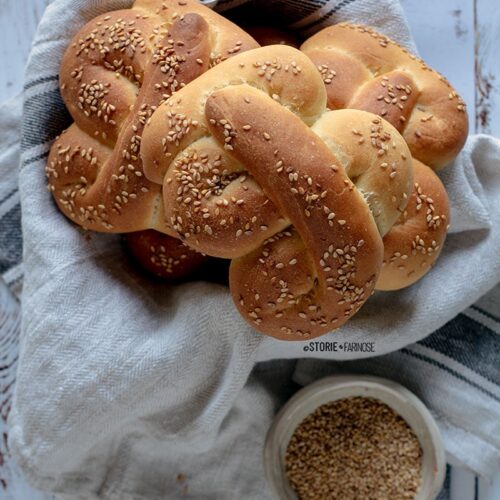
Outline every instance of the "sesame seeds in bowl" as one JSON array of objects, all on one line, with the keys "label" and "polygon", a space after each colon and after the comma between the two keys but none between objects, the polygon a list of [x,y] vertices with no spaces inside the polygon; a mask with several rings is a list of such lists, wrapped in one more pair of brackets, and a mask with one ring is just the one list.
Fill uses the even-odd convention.
[{"label": "sesame seeds in bowl", "polygon": [[423,403],[407,389],[391,381],[375,377],[353,375],[328,377],[312,384],[298,392],[280,411],[269,431],[264,450],[264,463],[269,486],[275,498],[282,500],[324,498],[348,500],[358,498],[389,498],[423,500],[432,500],[438,495],[444,479],[446,464],[443,446],[435,421]]}]

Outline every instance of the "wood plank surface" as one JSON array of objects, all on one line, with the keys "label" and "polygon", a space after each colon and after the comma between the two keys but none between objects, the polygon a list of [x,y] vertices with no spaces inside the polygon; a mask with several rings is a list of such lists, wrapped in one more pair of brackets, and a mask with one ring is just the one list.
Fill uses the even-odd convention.
[{"label": "wood plank surface", "polygon": [[439,1],[433,0],[403,0],[402,3],[404,8],[421,57],[425,60],[428,65],[437,70],[447,77],[466,103],[470,122],[473,126],[475,120],[474,31],[474,10],[472,1],[454,0]]},{"label": "wood plank surface", "polygon": [[476,110],[475,123],[476,131],[500,136],[500,14],[500,2],[493,0],[474,0],[474,9],[475,49],[475,98]]},{"label": "wood plank surface", "polygon": [[30,50],[32,39],[42,14],[51,0],[0,0],[0,59],[2,66],[0,73],[0,101],[3,101],[15,95],[21,90],[25,66]]}]

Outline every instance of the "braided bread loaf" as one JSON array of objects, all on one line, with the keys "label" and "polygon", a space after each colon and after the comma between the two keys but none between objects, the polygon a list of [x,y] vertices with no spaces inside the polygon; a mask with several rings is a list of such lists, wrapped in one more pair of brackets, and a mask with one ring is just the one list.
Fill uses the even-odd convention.
[{"label": "braided bread loaf", "polygon": [[234,300],[243,316],[259,331],[281,339],[296,340],[318,336],[340,326],[356,312],[371,294],[381,267],[383,250],[382,239],[404,210],[412,187],[412,161],[407,145],[394,127],[371,113],[353,110],[327,112],[326,91],[320,75],[310,60],[294,48],[275,45],[246,52],[220,64],[181,89],[157,109],[145,127],[141,148],[145,174],[150,181],[163,186],[164,212],[172,230],[192,248],[209,255],[231,258],[230,285]]},{"label": "braided bread loaf", "polygon": [[[342,325],[362,306],[374,288],[393,289],[408,285],[424,274],[442,247],[448,215],[446,200],[429,169],[419,164],[414,192],[411,154],[396,129],[424,140],[408,140],[412,151],[438,168],[455,155],[467,122],[451,114],[449,102],[442,102],[442,87],[433,88],[407,60],[380,80],[371,75],[371,83],[356,77],[360,62],[345,64],[346,76],[336,96],[329,86],[336,73],[322,61],[319,74],[306,56],[291,48],[275,46],[239,54],[259,45],[230,22],[193,1],[137,0],[132,8],[98,17],[79,32],[66,52],[61,69],[61,92],[75,123],[58,138],[51,151],[47,168],[49,186],[59,207],[70,219],[88,229],[107,232],[129,232],[152,228],[164,234],[148,231],[127,236],[133,253],[154,272],[175,276],[199,265],[202,258],[197,252],[231,259],[230,288],[240,312],[256,329],[281,339],[296,340],[318,336]],[[434,239],[425,242],[423,228],[411,241],[397,233],[413,219],[422,223],[422,205],[426,205],[425,226],[429,230],[429,209],[437,230]],[[375,85],[386,86],[400,113],[377,106],[386,99],[373,98]],[[328,107],[353,107],[383,114],[396,128],[368,112],[350,110],[329,112]],[[421,133],[412,123],[419,118],[422,123],[434,122]],[[308,43],[302,48],[316,62],[317,52]],[[414,91],[406,71],[420,84],[418,98]],[[385,38],[370,32],[381,46],[390,44]],[[428,136],[445,128],[440,141]],[[409,243],[413,248],[404,254],[398,250]],[[371,47],[364,61],[377,56]],[[448,91],[447,100],[459,99],[453,91]],[[349,100],[347,86],[349,78],[352,86]],[[421,116],[432,109],[437,115]],[[163,255],[158,262],[157,247]]]},{"label": "braided bread loaf", "polygon": [[466,140],[468,129],[468,120],[464,102],[443,76],[428,67],[423,61],[417,58],[393,41],[369,27],[342,23],[321,30],[302,44],[301,50],[311,58],[321,72],[327,89],[329,109],[353,108],[366,110],[382,116],[402,133],[414,157],[435,169],[441,168],[447,164],[458,154]]}]

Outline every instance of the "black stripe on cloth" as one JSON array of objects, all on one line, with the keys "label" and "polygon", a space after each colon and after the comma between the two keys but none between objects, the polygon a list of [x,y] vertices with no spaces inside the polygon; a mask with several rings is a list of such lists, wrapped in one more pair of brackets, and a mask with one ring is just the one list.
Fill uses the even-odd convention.
[{"label": "black stripe on cloth", "polygon": [[356,1],[357,0],[343,0],[334,7],[332,9],[316,20],[304,26],[301,26],[300,29],[301,31],[308,30],[322,23],[328,19],[333,15],[339,11],[344,7]]},{"label": "black stripe on cloth", "polygon": [[16,187],[6,194],[0,201],[0,205],[1,205],[13,195],[18,191],[18,188]]},{"label": "black stripe on cloth", "polygon": [[12,280],[8,280],[5,278],[5,274],[3,277],[4,280],[11,289],[11,290],[18,284],[22,281],[24,277],[24,273],[22,273],[14,279]]},{"label": "black stripe on cloth", "polygon": [[286,6],[287,4],[292,3],[303,7],[313,11],[318,9],[326,5],[327,5],[329,0],[306,0],[308,1],[300,0],[283,0],[283,4]]},{"label": "black stripe on cloth", "polygon": [[498,352],[500,352],[500,336],[485,326],[464,314],[460,314],[431,335],[418,343],[439,352],[455,360],[494,384],[500,384],[500,363],[498,363]]},{"label": "black stripe on cloth", "polygon": [[450,489],[451,473],[451,469],[449,465],[447,465],[446,468],[446,474],[443,486],[436,500],[450,500]]},{"label": "black stripe on cloth", "polygon": [[0,273],[3,273],[15,265],[20,264],[22,257],[22,245],[21,222],[21,208],[19,202],[7,212],[0,220]]},{"label": "black stripe on cloth", "polygon": [[[327,4],[331,0],[297,0],[304,4],[304,3],[316,5],[316,6],[321,7]],[[287,0],[285,0],[286,3]]]},{"label": "black stripe on cloth", "polygon": [[306,6],[302,0],[285,0],[285,4],[287,9],[293,8],[296,14],[303,18],[308,16],[312,14],[318,10],[322,5],[321,3],[317,4],[313,4],[309,2]]},{"label": "black stripe on cloth", "polygon": [[500,398],[486,389],[480,385],[472,381],[461,374],[442,363],[435,360],[419,353],[414,352],[407,348],[402,348],[399,352],[403,353],[411,357],[415,358],[432,365],[445,371],[456,378],[462,381],[475,388],[481,392],[488,396],[492,399],[500,403]]},{"label": "black stripe on cloth", "polygon": [[46,152],[40,154],[34,157],[29,158],[26,160],[22,162],[22,168],[25,166],[35,162],[44,158],[48,157],[50,151],[46,151]]},{"label": "black stripe on cloth", "polygon": [[53,75],[51,76],[45,77],[34,80],[29,82],[24,86],[24,90],[34,87],[43,83],[46,83],[52,81],[58,81],[59,78],[58,75]]},{"label": "black stripe on cloth", "polygon": [[71,124],[72,120],[60,95],[59,88],[49,91],[34,95],[27,99],[24,104],[21,147],[21,151],[25,151],[30,148],[43,144],[53,139]]},{"label": "black stripe on cloth", "polygon": [[[327,4],[329,0],[274,0],[274,4],[280,4],[286,7],[288,4],[293,3],[300,4],[304,9],[308,9],[312,6],[321,7]],[[236,1],[234,0],[220,0],[217,4],[217,6],[226,4]],[[251,0],[246,0],[248,1],[244,3],[251,3]]]},{"label": "black stripe on cloth", "polygon": [[492,320],[496,322],[500,322],[500,317],[497,316],[483,309],[476,305],[472,305],[471,308],[479,312],[487,317]]}]

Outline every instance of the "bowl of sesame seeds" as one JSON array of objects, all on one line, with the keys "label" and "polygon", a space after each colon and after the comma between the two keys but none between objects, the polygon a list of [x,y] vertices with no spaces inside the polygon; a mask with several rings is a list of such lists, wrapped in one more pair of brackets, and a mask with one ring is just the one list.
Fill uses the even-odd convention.
[{"label": "bowl of sesame seeds", "polygon": [[282,500],[343,499],[432,500],[439,494],[445,477],[446,462],[443,444],[435,421],[427,408],[414,394],[399,384],[378,377],[355,375],[338,375],[322,379],[306,387],[293,396],[277,415],[268,433],[264,450],[264,465],[269,486],[275,498]]}]

